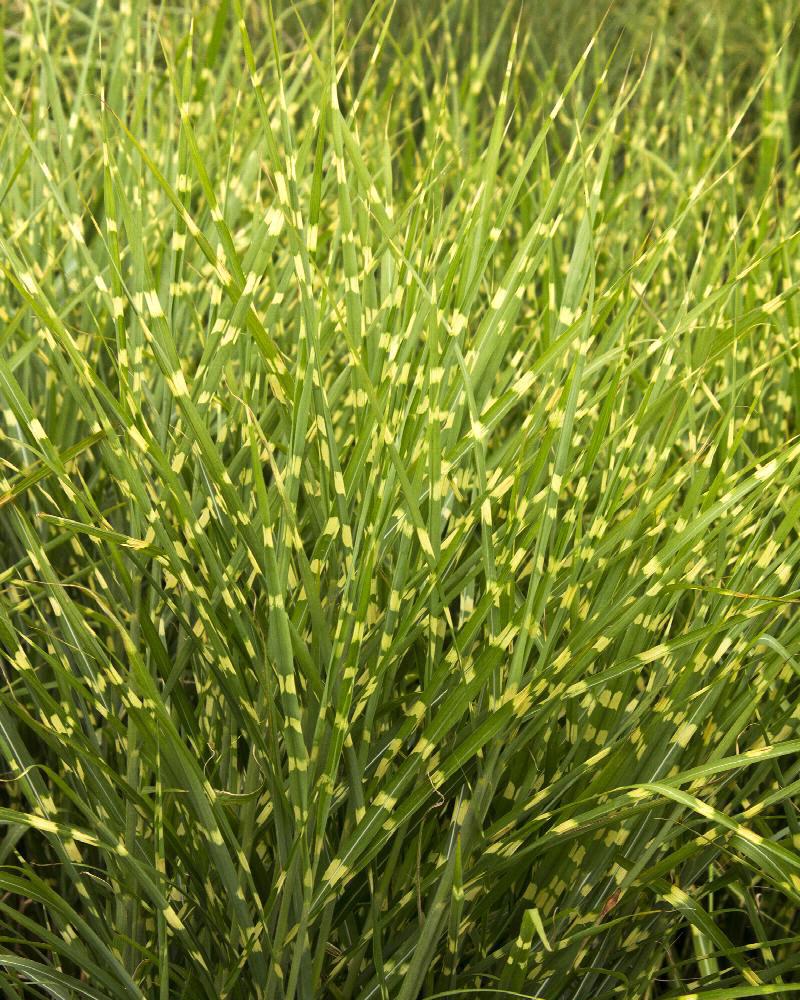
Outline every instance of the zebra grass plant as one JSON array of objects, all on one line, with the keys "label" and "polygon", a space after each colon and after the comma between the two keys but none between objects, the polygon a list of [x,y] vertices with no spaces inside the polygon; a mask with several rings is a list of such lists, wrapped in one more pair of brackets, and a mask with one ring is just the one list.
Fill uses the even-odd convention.
[{"label": "zebra grass plant", "polygon": [[697,4],[618,6],[585,33],[578,17],[562,51],[547,27],[557,5],[320,3],[11,0],[2,7],[0,153],[0,988],[9,999],[407,1000],[478,996],[558,999],[788,997],[800,990],[800,617],[800,504],[797,103],[799,62],[792,6]]}]

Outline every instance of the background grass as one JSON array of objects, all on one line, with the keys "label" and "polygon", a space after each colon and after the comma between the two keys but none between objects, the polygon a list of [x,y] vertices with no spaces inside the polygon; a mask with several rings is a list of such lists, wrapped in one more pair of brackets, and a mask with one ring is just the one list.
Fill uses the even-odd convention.
[{"label": "background grass", "polygon": [[800,722],[798,180],[798,52],[794,3],[631,4],[416,2],[154,4],[14,0],[0,7],[0,758],[0,987],[8,997],[402,999],[476,995],[556,998],[789,997],[800,990]]}]

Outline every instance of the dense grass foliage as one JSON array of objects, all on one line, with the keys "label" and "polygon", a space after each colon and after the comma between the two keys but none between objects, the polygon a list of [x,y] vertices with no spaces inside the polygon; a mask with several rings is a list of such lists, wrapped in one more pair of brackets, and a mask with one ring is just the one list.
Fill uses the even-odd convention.
[{"label": "dense grass foliage", "polygon": [[797,103],[799,62],[791,4],[617,5],[603,22],[569,4],[398,3],[175,3],[14,0],[2,5],[0,151],[0,991],[9,998],[393,1000],[472,995],[546,998],[789,997],[800,989],[800,505]]}]

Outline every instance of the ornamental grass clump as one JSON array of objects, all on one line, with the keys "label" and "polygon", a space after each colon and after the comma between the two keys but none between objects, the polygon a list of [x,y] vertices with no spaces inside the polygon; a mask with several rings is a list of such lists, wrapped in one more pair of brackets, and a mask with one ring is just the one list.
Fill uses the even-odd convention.
[{"label": "ornamental grass clump", "polygon": [[476,995],[567,1000],[790,996],[800,990],[800,585],[798,49],[793,4],[619,4],[601,19],[566,5],[251,2],[148,4],[9,0],[0,13],[0,986],[9,999],[412,1000]]}]

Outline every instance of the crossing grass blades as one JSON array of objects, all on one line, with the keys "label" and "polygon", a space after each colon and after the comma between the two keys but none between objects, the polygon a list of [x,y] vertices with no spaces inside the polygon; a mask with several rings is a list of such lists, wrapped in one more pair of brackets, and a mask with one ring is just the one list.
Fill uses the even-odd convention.
[{"label": "crossing grass blades", "polygon": [[618,4],[603,17],[567,4],[285,3],[10,0],[0,14],[0,990],[8,999],[411,1000],[442,997],[645,998],[789,997],[800,991],[800,576],[798,49],[793,4]]}]

